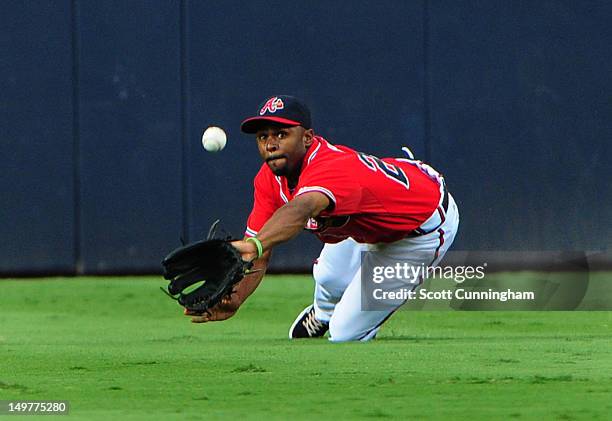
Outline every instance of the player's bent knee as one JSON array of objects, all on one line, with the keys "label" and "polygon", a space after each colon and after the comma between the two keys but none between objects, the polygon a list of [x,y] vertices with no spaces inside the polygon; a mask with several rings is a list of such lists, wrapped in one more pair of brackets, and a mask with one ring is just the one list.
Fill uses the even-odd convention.
[{"label": "player's bent knee", "polygon": [[337,275],[332,272],[326,265],[320,264],[315,264],[313,267],[313,276],[316,283],[321,286],[327,289],[333,289],[334,285],[336,284],[338,279]]}]

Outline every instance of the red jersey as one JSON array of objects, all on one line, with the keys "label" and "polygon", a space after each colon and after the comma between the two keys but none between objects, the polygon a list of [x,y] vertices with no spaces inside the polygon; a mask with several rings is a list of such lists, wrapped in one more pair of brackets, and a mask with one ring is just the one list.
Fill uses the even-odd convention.
[{"label": "red jersey", "polygon": [[311,219],[305,228],[313,231],[324,243],[335,243],[350,237],[361,243],[393,242],[405,237],[430,217],[440,204],[443,189],[441,175],[427,165],[419,161],[399,158],[379,158],[339,145],[333,145],[321,137],[315,136],[314,142],[305,155],[297,186],[289,191],[286,178],[274,175],[265,162],[254,179],[254,205],[247,222],[246,236],[255,236],[276,210],[297,196],[315,191],[325,194],[330,199],[330,207],[322,212],[316,219]]}]

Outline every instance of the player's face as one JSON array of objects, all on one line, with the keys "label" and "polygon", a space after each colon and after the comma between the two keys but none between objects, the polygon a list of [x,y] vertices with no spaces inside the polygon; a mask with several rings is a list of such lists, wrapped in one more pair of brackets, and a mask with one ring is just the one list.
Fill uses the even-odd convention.
[{"label": "player's face", "polygon": [[284,127],[266,126],[256,132],[256,137],[259,153],[275,175],[282,176],[298,175],[301,168],[302,161],[308,148],[312,142],[312,130],[305,130],[302,126],[292,127]]}]

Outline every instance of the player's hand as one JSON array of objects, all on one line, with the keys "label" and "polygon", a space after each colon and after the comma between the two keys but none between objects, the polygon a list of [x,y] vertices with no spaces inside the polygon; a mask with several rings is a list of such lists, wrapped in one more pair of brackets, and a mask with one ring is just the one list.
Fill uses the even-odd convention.
[{"label": "player's hand", "polygon": [[206,312],[201,314],[185,309],[184,314],[191,318],[191,323],[202,323],[214,321],[220,321],[228,319],[236,313],[241,304],[237,294],[234,293],[229,296],[224,297],[218,304],[211,308]]},{"label": "player's hand", "polygon": [[258,256],[257,246],[253,242],[249,242],[240,240],[241,241],[235,241],[231,243],[241,254],[243,260],[248,261],[254,260]]}]

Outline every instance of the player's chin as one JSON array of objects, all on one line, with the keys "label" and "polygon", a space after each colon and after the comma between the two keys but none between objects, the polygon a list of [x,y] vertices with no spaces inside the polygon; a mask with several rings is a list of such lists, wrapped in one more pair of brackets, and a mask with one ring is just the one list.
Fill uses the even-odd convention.
[{"label": "player's chin", "polygon": [[268,162],[268,165],[274,175],[279,176],[283,176],[287,175],[288,171],[287,170],[286,159],[284,158],[281,158]]}]

